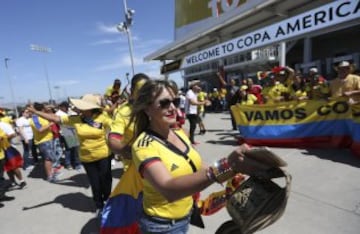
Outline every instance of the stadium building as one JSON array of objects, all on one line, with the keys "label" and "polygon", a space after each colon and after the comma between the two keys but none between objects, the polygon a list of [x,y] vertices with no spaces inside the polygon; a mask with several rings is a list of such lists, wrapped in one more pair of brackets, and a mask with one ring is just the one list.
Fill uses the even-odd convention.
[{"label": "stadium building", "polygon": [[161,73],[166,75],[180,70],[185,83],[193,79],[200,79],[209,89],[217,85],[216,73],[220,67],[225,71],[226,79],[233,78],[240,80],[249,77],[256,77],[257,72],[269,70],[276,65],[287,65],[306,74],[311,67],[317,67],[320,73],[330,79],[335,76],[334,66],[340,61],[345,60],[351,61],[358,69],[360,64],[360,45],[359,41],[360,31],[360,0],[336,1],[318,0],[181,0],[175,0],[175,40],[171,43],[145,57],[145,61],[156,60],[162,61]]}]

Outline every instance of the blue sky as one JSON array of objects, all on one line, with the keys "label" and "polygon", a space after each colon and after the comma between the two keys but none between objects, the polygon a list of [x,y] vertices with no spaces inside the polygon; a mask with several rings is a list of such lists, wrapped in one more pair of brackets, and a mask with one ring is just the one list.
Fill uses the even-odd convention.
[{"label": "blue sky", "polygon": [[[53,98],[62,99],[66,96],[78,96],[88,93],[103,93],[107,86],[112,84],[113,80],[118,77],[126,84],[125,73],[131,73],[131,66],[128,43],[126,34],[117,32],[115,25],[124,20],[123,0],[64,0],[58,1],[52,0],[2,0],[0,8],[0,105],[11,101],[9,78],[14,89],[16,102],[39,101],[45,101],[49,99],[49,95],[44,66],[46,64]],[[132,28],[134,50],[135,72],[143,72],[148,74],[152,77],[159,77],[160,62],[143,63],[143,57],[173,41],[174,31],[174,1],[168,0],[147,1],[143,0],[127,0],[128,7],[135,10],[134,21]],[[30,43],[48,47],[52,49],[52,53],[42,53],[30,50]],[[169,77],[182,84],[179,73]],[[5,67],[4,58],[10,58],[7,71]]]}]

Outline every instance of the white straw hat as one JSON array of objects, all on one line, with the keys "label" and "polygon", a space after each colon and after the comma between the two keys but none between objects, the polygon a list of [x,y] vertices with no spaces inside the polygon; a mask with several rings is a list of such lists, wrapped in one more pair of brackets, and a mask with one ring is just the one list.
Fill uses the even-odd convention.
[{"label": "white straw hat", "polygon": [[75,107],[76,108],[80,110],[86,110],[97,109],[101,108],[101,98],[99,95],[91,94],[86,94],[80,99],[70,99],[70,101]]},{"label": "white straw hat", "polygon": [[343,61],[339,63],[338,66],[339,67],[349,67],[350,65],[351,64],[347,61]]},{"label": "white straw hat", "polygon": [[189,82],[189,86],[190,88],[196,85],[200,85],[201,81],[200,83],[200,80],[192,80],[190,81]]},{"label": "white straw hat", "polygon": [[309,71],[311,72],[318,73],[318,69],[315,67],[311,68]]}]

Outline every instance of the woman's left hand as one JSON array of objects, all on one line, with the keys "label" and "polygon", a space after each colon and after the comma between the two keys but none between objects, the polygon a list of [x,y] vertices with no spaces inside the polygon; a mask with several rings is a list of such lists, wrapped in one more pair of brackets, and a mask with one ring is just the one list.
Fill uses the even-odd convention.
[{"label": "woman's left hand", "polygon": [[260,163],[250,158],[245,156],[245,152],[249,150],[250,150],[250,146],[246,144],[242,144],[228,156],[228,162],[233,170],[237,173],[241,173],[251,175],[256,173],[260,171],[263,171],[270,168],[268,166]]}]

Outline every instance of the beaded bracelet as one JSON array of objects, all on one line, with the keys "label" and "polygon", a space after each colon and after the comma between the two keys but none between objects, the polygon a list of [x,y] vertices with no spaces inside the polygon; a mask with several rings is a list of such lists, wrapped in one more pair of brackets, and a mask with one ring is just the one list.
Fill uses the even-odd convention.
[{"label": "beaded bracelet", "polygon": [[210,167],[206,169],[206,175],[209,180],[209,181],[216,182],[217,182],[216,179],[216,178],[213,172],[212,171],[211,167]]},{"label": "beaded bracelet", "polygon": [[207,169],[206,174],[209,179],[213,181],[215,181],[219,183],[222,183],[226,181],[235,175],[235,173],[232,169],[228,162],[227,158],[223,158],[218,161],[214,163],[214,166],[211,166]]}]

